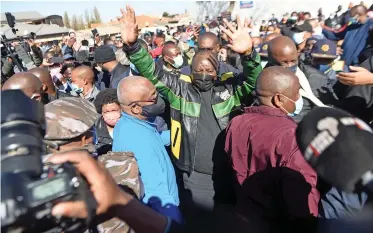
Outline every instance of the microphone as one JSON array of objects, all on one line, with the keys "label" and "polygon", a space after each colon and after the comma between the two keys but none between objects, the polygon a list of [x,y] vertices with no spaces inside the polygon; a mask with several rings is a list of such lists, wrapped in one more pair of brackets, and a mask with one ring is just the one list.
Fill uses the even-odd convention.
[{"label": "microphone", "polygon": [[342,110],[334,108],[318,107],[308,113],[299,124],[296,131],[296,137],[298,145],[306,160],[315,170],[319,176],[331,185],[347,192],[357,192],[365,190],[373,194],[373,130],[363,121]]}]

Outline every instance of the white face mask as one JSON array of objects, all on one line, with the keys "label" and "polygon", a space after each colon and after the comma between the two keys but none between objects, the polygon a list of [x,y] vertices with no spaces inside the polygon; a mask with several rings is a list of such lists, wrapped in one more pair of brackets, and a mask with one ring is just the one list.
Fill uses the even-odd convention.
[{"label": "white face mask", "polygon": [[183,58],[181,54],[177,56],[173,59],[174,61],[173,65],[172,63],[170,63],[174,68],[178,69],[182,66],[184,61],[183,62]]},{"label": "white face mask", "polygon": [[298,45],[302,43],[303,41],[304,43],[304,33],[302,32],[300,33],[295,33],[293,34],[293,38],[294,42]]},{"label": "white face mask", "polygon": [[319,26],[315,28],[313,34],[314,35],[318,35],[319,36],[323,35],[322,32],[322,28],[323,27]]},{"label": "white face mask", "polygon": [[303,106],[304,102],[303,104],[303,99],[301,95],[299,97],[296,101],[294,101],[286,96],[281,94],[283,96],[295,104],[295,109],[293,113],[289,113],[286,109],[282,108],[282,109],[286,111],[288,116],[293,117],[297,115],[299,115],[299,114],[302,110]]}]

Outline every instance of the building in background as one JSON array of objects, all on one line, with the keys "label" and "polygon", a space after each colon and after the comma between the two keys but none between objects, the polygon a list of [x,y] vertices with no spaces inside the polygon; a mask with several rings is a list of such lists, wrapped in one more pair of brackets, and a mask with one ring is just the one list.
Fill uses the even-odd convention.
[{"label": "building in background", "polygon": [[1,13],[1,26],[0,30],[2,34],[6,36],[7,39],[12,39],[18,36],[23,36],[28,34],[32,32],[36,34],[36,41],[39,42],[49,41],[56,40],[61,40],[63,35],[67,35],[70,30],[64,27],[63,19],[61,16],[57,15],[43,16],[39,13],[35,11],[31,11],[27,12],[10,12],[15,18],[15,30],[16,28],[18,33],[14,34],[11,29],[8,25],[6,18],[5,13]]},{"label": "building in background", "polygon": [[[15,18],[15,22],[18,23],[22,23],[35,25],[44,24],[51,24],[61,26],[59,27],[64,27],[64,25],[62,16],[58,15],[43,16],[38,12],[34,11],[30,11],[28,12],[11,12],[12,14]],[[1,13],[1,24],[7,24],[5,13]]]}]

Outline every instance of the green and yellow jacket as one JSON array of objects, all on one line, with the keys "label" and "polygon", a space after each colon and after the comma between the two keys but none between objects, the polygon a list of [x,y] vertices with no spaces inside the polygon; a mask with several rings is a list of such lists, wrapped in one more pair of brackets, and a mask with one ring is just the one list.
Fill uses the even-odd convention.
[{"label": "green and yellow jacket", "polygon": [[[192,77],[179,74],[175,74],[164,71],[161,67],[156,66],[151,56],[136,42],[131,48],[125,47],[124,50],[129,56],[131,63],[133,63],[140,74],[152,82],[156,87],[159,93],[163,95],[169,103],[171,108],[171,147],[173,155],[173,159],[178,168],[188,172],[192,172],[194,168],[196,145],[196,136],[199,125],[205,123],[200,121],[200,101],[201,97],[198,89],[191,84]],[[252,98],[252,93],[257,78],[262,69],[260,62],[260,57],[254,51],[250,56],[242,56],[243,74],[237,76],[231,75],[223,75],[214,87],[212,93],[212,108],[221,130],[224,130],[233,116],[241,112],[241,107],[248,103]]]}]

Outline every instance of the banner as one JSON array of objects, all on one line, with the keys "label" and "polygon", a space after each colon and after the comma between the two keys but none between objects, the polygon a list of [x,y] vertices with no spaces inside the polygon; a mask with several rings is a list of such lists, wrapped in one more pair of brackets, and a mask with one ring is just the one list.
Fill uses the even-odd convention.
[{"label": "banner", "polygon": [[253,2],[255,1],[240,1],[240,9],[254,8],[252,7],[254,7],[254,3]]}]

